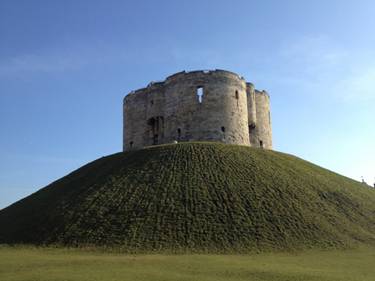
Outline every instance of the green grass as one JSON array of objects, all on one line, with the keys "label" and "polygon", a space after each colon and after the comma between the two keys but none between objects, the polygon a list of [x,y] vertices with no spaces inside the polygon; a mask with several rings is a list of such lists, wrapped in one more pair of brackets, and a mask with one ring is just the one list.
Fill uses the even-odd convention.
[{"label": "green grass", "polygon": [[341,251],[311,251],[295,253],[289,253],[242,255],[125,255],[67,249],[3,247],[0,251],[0,280],[13,281],[101,281],[166,281],[171,280],[228,281],[242,280],[263,281],[371,281],[375,280],[375,248],[369,248]]},{"label": "green grass", "polygon": [[176,145],[164,145],[132,152],[114,154],[94,161],[26,198],[0,211],[0,243],[55,244],[81,247],[90,245],[115,248],[130,252],[244,253],[309,248],[346,248],[375,244],[375,193],[373,189],[293,156],[277,152],[241,146],[212,143],[184,143]]}]

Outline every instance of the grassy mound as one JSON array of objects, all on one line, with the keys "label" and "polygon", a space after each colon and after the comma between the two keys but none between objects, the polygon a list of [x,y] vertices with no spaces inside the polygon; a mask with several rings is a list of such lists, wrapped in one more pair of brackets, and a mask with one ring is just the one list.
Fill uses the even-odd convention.
[{"label": "grassy mound", "polygon": [[269,250],[303,248],[347,247],[362,243],[375,244],[375,191],[349,179],[292,156],[277,152],[240,146],[211,143],[184,143],[182,144],[158,146],[133,152],[119,153],[102,158],[88,164],[33,194],[0,211],[0,243],[59,244],[73,246],[115,246],[129,250],[144,251],[158,250],[176,251],[241,252],[257,250]]}]

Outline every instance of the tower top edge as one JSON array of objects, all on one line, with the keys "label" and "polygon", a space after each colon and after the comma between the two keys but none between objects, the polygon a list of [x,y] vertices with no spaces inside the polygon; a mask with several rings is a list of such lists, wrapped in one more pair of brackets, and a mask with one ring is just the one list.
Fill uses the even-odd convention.
[{"label": "tower top edge", "polygon": [[259,95],[265,95],[269,97],[270,97],[269,93],[265,90],[261,90],[255,89],[255,93]]},{"label": "tower top edge", "polygon": [[198,70],[186,71],[184,70],[173,74],[166,77],[165,80],[161,81],[152,81],[145,87],[134,90],[128,93],[128,95],[135,94],[142,92],[146,92],[150,90],[157,89],[164,86],[165,84],[176,80],[180,78],[186,77],[190,77],[196,75],[210,75],[219,74],[232,76],[237,79],[244,81],[247,85],[250,82],[246,82],[245,78],[242,76],[234,72],[226,70],[220,69],[214,69],[212,70]]},{"label": "tower top edge", "polygon": [[200,75],[198,74],[204,75],[223,74],[227,74],[235,76],[237,79],[244,80],[245,82],[245,78],[242,76],[234,72],[226,70],[220,69],[213,69],[211,70],[201,70],[185,71],[178,72],[167,77],[165,81],[170,81],[180,77],[195,75]]}]

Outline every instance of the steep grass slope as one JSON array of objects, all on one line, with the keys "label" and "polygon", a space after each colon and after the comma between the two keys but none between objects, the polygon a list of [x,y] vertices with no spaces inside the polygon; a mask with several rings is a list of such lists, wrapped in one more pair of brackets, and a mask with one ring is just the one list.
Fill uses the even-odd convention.
[{"label": "steep grass slope", "polygon": [[59,244],[77,246],[93,245],[102,246],[120,246],[125,249],[143,251],[153,250],[231,252],[316,247],[345,247],[360,243],[375,244],[375,191],[349,179],[292,156],[276,152],[239,146],[210,143],[182,143],[184,144],[158,146],[138,151],[114,154],[92,162],[20,201],[0,211],[0,243]]}]

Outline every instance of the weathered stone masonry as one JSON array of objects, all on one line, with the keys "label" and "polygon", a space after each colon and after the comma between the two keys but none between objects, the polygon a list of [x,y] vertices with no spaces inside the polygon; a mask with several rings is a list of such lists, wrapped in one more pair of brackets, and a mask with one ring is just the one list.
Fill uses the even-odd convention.
[{"label": "weathered stone masonry", "polygon": [[125,96],[123,105],[124,115],[124,125],[123,150],[139,149],[148,146],[159,144],[172,143],[176,141],[213,141],[272,149],[272,136],[270,114],[270,104],[269,95],[264,91],[259,91],[254,88],[253,84],[245,82],[244,78],[232,72],[221,70],[204,71],[180,72],[166,78],[164,82],[152,82],[145,88],[134,91]]}]

